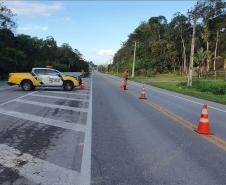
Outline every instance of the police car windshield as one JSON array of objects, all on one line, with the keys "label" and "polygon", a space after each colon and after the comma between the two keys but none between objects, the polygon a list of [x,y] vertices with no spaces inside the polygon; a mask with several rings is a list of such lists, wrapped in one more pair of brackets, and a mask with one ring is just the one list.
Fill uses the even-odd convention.
[{"label": "police car windshield", "polygon": [[42,68],[44,69],[34,69],[34,71],[33,72],[37,75],[62,75],[61,72],[57,71],[59,70],[51,69],[46,69]]}]

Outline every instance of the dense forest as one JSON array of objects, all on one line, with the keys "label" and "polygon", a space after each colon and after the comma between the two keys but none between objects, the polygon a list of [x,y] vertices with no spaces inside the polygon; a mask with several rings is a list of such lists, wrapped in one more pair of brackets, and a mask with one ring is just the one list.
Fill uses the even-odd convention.
[{"label": "dense forest", "polygon": [[117,71],[121,72],[127,67],[131,73],[133,61],[135,45],[136,43],[136,57],[135,74],[138,75],[149,76],[158,73],[172,72],[174,71],[182,74],[195,73],[200,76],[205,77],[209,71],[224,70],[225,68],[224,64],[226,59],[226,21],[225,2],[218,0],[198,0],[195,6],[188,11],[187,15],[184,15],[179,12],[175,13],[171,21],[167,23],[167,19],[164,16],[152,17],[147,21],[141,23],[128,37],[128,39],[117,52],[114,56],[113,63],[108,67],[112,71]]},{"label": "dense forest", "polygon": [[53,37],[50,36],[45,39],[41,39],[36,37],[32,37],[28,35],[21,34],[17,35],[13,33],[16,28],[16,24],[13,20],[14,14],[2,3],[0,3],[0,78],[6,77],[9,72],[13,72],[30,71],[32,67],[44,67],[48,64],[61,71],[79,71],[83,70],[88,71],[89,69],[89,63],[84,60],[81,53],[77,49],[73,49],[70,45],[65,43],[58,47],[57,44]]}]

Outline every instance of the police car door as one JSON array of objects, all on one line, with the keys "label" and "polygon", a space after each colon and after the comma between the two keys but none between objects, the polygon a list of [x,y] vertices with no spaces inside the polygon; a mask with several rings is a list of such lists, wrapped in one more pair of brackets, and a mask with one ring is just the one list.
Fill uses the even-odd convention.
[{"label": "police car door", "polygon": [[48,85],[51,86],[61,86],[63,85],[63,81],[61,76],[59,72],[53,69],[46,69],[46,73],[49,77],[49,80]]},{"label": "police car door", "polygon": [[44,69],[36,69],[33,71],[35,75],[35,78],[39,81],[41,81],[39,82],[43,85],[48,85],[49,83],[49,77],[46,73],[46,70]]}]

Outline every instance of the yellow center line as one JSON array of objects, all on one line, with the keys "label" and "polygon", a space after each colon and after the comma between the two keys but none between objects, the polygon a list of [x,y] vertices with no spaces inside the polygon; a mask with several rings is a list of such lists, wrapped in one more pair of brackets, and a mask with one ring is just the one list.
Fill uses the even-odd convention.
[{"label": "yellow center line", "polygon": [[[226,152],[226,140],[225,140],[219,136],[215,135],[206,135],[198,134],[193,130],[198,127],[193,123],[183,118],[175,113],[172,112],[155,103],[150,100],[146,99],[147,100],[143,99],[145,100],[140,100],[144,103],[148,105],[158,111],[162,113],[169,118],[174,121],[176,122],[173,122],[181,125],[189,130],[193,132],[197,135],[201,137],[218,147]],[[126,91],[127,93],[128,94],[133,97],[138,98],[137,96],[134,92],[130,91]],[[116,83],[109,79],[109,81],[111,84],[119,89],[119,85],[116,84]]]}]

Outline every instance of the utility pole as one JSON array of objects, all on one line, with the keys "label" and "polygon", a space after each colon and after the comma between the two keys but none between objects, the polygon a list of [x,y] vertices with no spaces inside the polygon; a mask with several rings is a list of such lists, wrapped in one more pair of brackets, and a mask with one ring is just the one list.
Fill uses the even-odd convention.
[{"label": "utility pole", "polygon": [[133,61],[132,72],[132,79],[134,77],[135,65],[136,51],[136,46],[137,42],[135,40],[134,49]]}]

